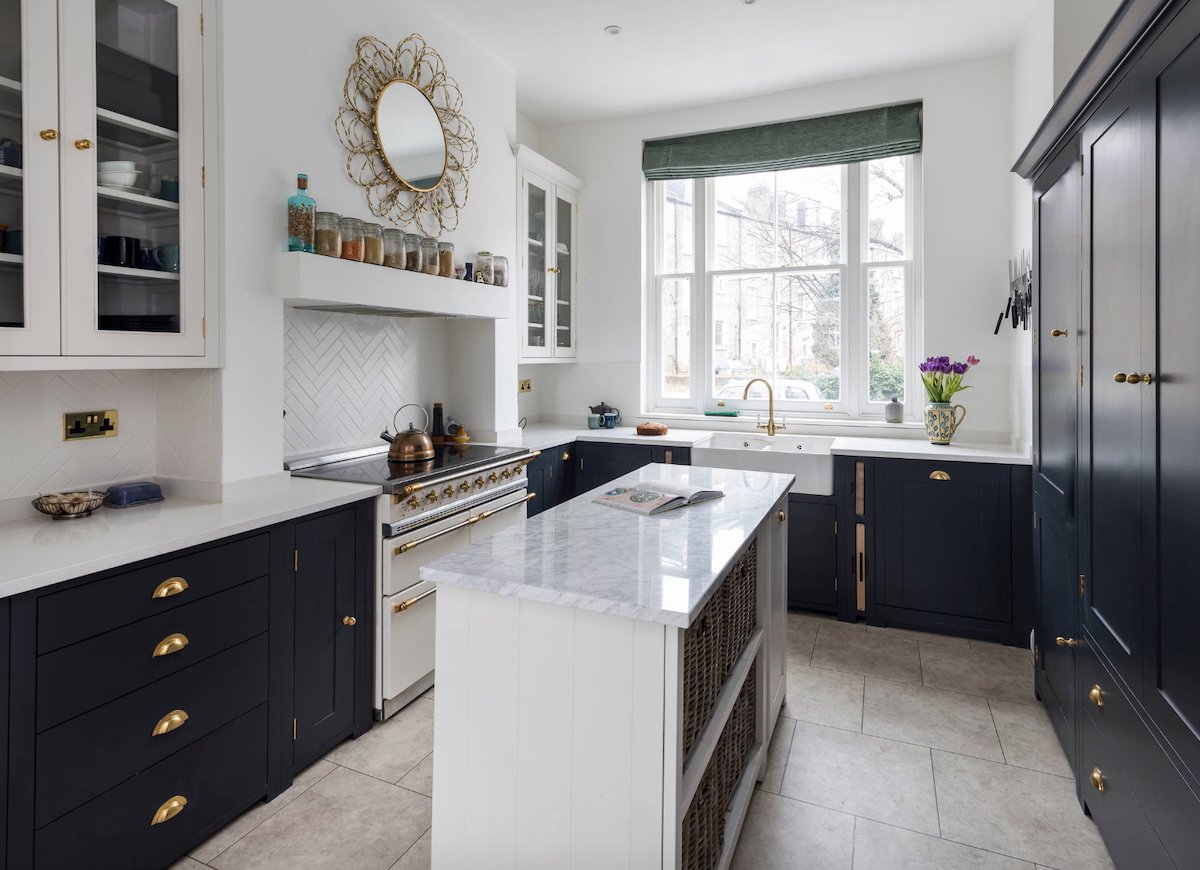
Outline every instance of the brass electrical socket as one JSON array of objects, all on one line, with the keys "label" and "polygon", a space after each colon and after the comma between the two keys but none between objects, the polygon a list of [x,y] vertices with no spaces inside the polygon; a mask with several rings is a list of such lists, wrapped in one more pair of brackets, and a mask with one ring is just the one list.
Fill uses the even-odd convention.
[{"label": "brass electrical socket", "polygon": [[518,382],[518,389],[519,393],[528,393],[532,391],[532,383],[531,379],[520,379]]},{"label": "brass electrical socket", "polygon": [[102,411],[68,412],[63,414],[63,441],[108,437],[115,437],[118,433],[118,412],[114,410],[102,410]]}]

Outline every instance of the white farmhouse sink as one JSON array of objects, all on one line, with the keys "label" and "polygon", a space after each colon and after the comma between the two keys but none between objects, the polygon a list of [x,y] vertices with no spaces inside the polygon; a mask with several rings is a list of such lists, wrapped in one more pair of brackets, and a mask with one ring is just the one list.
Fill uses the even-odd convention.
[{"label": "white farmhouse sink", "polygon": [[794,493],[825,495],[833,495],[833,457],[830,452],[833,437],[720,433],[692,447],[691,459],[692,465],[744,470],[761,471],[794,474],[796,479],[790,491]]}]

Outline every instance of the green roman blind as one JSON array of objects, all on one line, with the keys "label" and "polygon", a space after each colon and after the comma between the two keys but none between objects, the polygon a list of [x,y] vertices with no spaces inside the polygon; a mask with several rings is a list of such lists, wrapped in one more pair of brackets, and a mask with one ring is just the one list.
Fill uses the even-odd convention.
[{"label": "green roman blind", "polygon": [[921,103],[915,102],[840,114],[645,142],[643,150],[643,171],[648,180],[659,180],[719,176],[844,163],[919,152],[922,146]]}]

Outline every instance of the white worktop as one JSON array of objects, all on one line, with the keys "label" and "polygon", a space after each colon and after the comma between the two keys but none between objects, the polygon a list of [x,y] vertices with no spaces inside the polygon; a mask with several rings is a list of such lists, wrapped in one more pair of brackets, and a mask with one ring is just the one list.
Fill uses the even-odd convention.
[{"label": "white worktop", "polygon": [[[834,437],[830,450],[831,454],[871,457],[976,462],[999,464],[1029,465],[1031,461],[1029,449],[994,443],[971,443],[965,440],[945,446],[931,444],[924,438],[881,436]],[[703,429],[671,428],[666,436],[639,436],[633,426],[593,430],[562,425],[537,423],[528,425],[517,438],[507,439],[499,443],[508,446],[540,450],[575,441],[586,441],[671,447],[699,447],[714,434],[715,430]]]},{"label": "white worktop", "polygon": [[173,552],[375,496],[383,491],[378,486],[324,481],[291,477],[276,491],[217,503],[170,497],[162,503],[121,509],[101,508],[89,517],[73,520],[56,520],[40,514],[0,524],[0,597],[6,597]]},{"label": "white worktop", "polygon": [[722,489],[726,496],[650,517],[593,502],[594,490],[421,568],[423,580],[680,627],[688,627],[732,562],[791,485],[792,475],[660,464],[650,464],[606,484],[604,489],[643,481],[664,480]]}]

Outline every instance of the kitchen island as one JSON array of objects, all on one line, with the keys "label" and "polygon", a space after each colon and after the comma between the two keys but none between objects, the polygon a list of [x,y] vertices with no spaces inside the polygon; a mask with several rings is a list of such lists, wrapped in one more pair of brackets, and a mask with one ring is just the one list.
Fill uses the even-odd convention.
[{"label": "kitchen island", "polygon": [[786,527],[790,475],[653,464],[618,479],[602,489],[659,480],[721,489],[725,497],[649,517],[592,502],[595,490],[422,568],[422,578],[438,583],[435,714],[433,864],[436,869],[473,868],[728,866],[784,695]]}]

